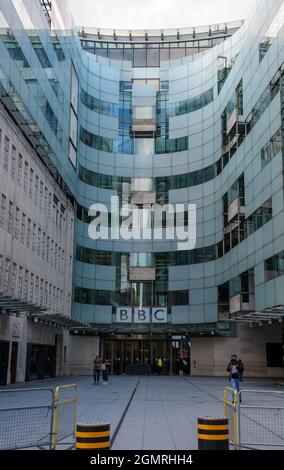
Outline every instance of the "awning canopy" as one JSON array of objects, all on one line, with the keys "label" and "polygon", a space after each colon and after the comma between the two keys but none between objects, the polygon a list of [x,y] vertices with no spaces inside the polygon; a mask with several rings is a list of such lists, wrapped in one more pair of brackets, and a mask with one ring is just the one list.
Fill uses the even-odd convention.
[{"label": "awning canopy", "polygon": [[260,324],[265,323],[271,324],[276,322],[280,323],[284,322],[284,305],[281,305],[258,311],[248,312],[239,312],[230,317],[230,321],[235,322],[247,323],[251,324],[256,323]]},{"label": "awning canopy", "polygon": [[41,312],[46,310],[46,308],[41,306],[18,299],[12,296],[6,295],[0,292],[0,313],[4,311],[7,312],[21,312],[25,313],[36,312]]},{"label": "awning canopy", "polygon": [[65,327],[70,329],[76,327],[81,327],[88,328],[89,324],[65,315],[58,313],[60,314],[48,313],[33,313],[29,316],[33,318],[34,322],[42,322],[42,321],[51,325],[56,325],[60,327]]}]

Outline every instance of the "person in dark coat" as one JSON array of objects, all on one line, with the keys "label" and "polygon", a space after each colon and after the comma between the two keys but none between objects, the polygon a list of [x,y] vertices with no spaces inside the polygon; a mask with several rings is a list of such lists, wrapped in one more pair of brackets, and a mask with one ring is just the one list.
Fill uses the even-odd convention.
[{"label": "person in dark coat", "polygon": [[[242,370],[236,355],[232,355],[229,363],[227,368],[227,372],[229,372],[229,377],[233,391],[233,395],[232,400],[234,404],[234,401],[235,393],[239,393],[241,388],[240,385],[240,377]],[[241,394],[239,394],[239,399],[241,403]]]}]

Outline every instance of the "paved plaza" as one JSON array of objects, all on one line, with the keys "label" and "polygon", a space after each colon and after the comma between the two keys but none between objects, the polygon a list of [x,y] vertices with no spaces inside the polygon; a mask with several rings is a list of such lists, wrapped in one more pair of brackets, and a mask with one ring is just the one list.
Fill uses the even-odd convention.
[{"label": "paved plaza", "polygon": [[[164,450],[197,449],[196,425],[198,416],[223,416],[223,395],[224,387],[229,385],[227,378],[199,378],[172,376],[110,376],[108,386],[98,385],[93,385],[92,377],[82,376],[78,377],[69,377],[33,382],[0,388],[8,392],[12,388],[53,388],[57,385],[76,383],[78,388],[77,422],[88,423],[99,421],[109,422],[111,426],[111,433],[114,439],[112,448],[116,450],[135,449],[135,450],[152,449]],[[243,389],[284,391],[284,387],[279,384],[276,379],[266,380],[251,379],[243,382]],[[5,393],[0,395],[0,408],[20,405],[20,394]],[[25,405],[44,404],[44,396],[40,393],[26,392],[25,397]],[[276,399],[268,395],[262,399],[264,405],[275,403],[279,406],[284,405],[282,396]],[[255,395],[246,397],[247,403],[254,404],[260,398]]]}]

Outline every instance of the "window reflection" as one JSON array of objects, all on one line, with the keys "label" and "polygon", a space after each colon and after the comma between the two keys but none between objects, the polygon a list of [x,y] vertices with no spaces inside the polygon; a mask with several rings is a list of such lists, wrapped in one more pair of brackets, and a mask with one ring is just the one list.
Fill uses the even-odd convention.
[{"label": "window reflection", "polygon": [[154,154],[154,138],[136,138],[135,141],[135,153],[141,155],[145,155],[143,156]]},{"label": "window reflection", "polygon": [[146,58],[146,49],[144,48],[138,49],[140,48],[135,48],[134,51],[134,66],[137,67],[146,67],[147,63]]}]

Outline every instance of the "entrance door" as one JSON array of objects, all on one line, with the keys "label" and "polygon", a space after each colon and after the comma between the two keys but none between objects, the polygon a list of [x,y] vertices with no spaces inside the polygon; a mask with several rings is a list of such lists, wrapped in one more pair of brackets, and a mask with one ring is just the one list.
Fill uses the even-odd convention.
[{"label": "entrance door", "polygon": [[11,359],[10,369],[11,377],[11,383],[16,383],[17,367],[18,349],[18,344],[17,342],[13,342],[12,344]]},{"label": "entrance door", "polygon": [[151,364],[151,342],[148,340],[135,340],[137,341],[133,341],[133,363],[142,364]]},{"label": "entrance door", "polygon": [[7,374],[8,370],[9,352],[9,342],[1,341],[0,342],[0,385],[7,385]]},{"label": "entrance door", "polygon": [[105,339],[103,348],[105,357],[111,362],[111,373],[118,374],[126,374],[129,366],[142,365],[151,365],[151,369],[152,373],[157,373],[157,361],[160,357],[163,362],[162,374],[178,374],[181,366],[185,374],[190,374],[190,343],[187,338],[180,336],[171,338],[150,339],[146,335],[145,339],[137,336],[115,339]]},{"label": "entrance door", "polygon": [[190,374],[190,342],[188,338],[184,337],[172,337],[172,372],[177,375],[182,370],[184,374]]},{"label": "entrance door", "polygon": [[113,357],[112,361],[113,367],[113,373],[116,374],[122,374],[123,368],[123,342],[121,341],[114,341],[113,344]]},{"label": "entrance door", "polygon": [[132,341],[127,341],[126,339],[123,343],[123,373],[126,374],[127,374],[127,370],[129,365],[132,364],[133,350],[132,346]]}]

